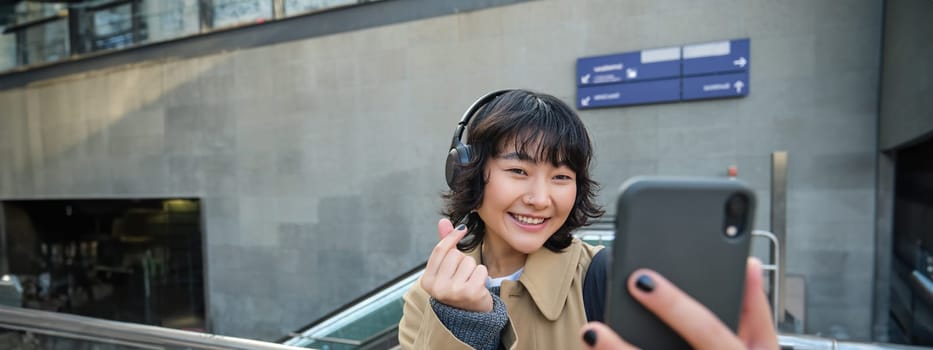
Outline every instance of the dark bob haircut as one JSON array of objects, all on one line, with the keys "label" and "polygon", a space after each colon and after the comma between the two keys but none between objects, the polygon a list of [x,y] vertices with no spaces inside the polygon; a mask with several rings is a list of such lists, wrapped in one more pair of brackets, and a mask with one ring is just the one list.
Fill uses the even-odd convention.
[{"label": "dark bob haircut", "polygon": [[475,210],[483,201],[486,178],[485,169],[487,161],[507,150],[529,155],[534,162],[549,162],[555,166],[565,164],[576,173],[576,198],[572,209],[566,221],[543,245],[551,251],[558,252],[569,246],[572,241],[571,231],[588,224],[589,219],[601,216],[604,210],[595,203],[595,193],[598,189],[598,184],[590,178],[589,168],[593,152],[591,141],[579,116],[568,106],[557,98],[550,95],[524,90],[512,90],[497,97],[477,110],[471,119],[467,131],[466,143],[471,146],[471,160],[461,168],[449,191],[443,194],[445,208],[442,213],[453,221],[465,223],[469,230],[466,239],[458,244],[460,251],[471,251],[481,243],[485,234],[485,225]]}]

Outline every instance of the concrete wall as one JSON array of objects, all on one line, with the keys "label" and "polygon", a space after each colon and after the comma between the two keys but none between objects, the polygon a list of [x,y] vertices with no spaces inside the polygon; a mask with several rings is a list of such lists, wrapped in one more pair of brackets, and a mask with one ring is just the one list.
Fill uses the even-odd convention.
[{"label": "concrete wall", "polygon": [[930,78],[933,74],[933,47],[927,34],[933,32],[933,1],[922,0],[885,1],[884,44],[881,99],[880,147],[885,150],[901,146],[922,136],[933,133],[933,101],[929,97],[933,92],[933,82]]},{"label": "concrete wall", "polygon": [[611,206],[617,186],[629,175],[646,174],[725,176],[726,166],[738,165],[739,173],[761,195],[757,227],[768,228],[769,162],[772,150],[789,151],[787,272],[807,277],[807,332],[858,339],[870,338],[873,256],[876,134],[882,2],[878,0],[834,1],[564,1],[531,2],[184,60],[160,60],[87,73],[0,92],[0,163],[0,198],[200,196],[205,210],[210,316],[217,333],[267,339],[278,338],[425,260],[436,239],[435,227],[443,188],[442,164],[454,124],[466,106],[485,91],[505,87],[525,87],[552,93],[571,103],[575,97],[574,66],[577,57],[744,37],[752,39],[751,96],[741,99],[607,109],[581,112],[597,147],[596,176],[604,187],[599,200]]}]

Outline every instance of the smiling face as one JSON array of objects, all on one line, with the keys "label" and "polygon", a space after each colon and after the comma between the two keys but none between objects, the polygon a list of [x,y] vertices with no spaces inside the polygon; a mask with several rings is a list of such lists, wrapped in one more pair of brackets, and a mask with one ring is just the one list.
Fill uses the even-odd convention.
[{"label": "smiling face", "polygon": [[471,148],[470,161],[461,166],[460,172],[444,195],[445,203],[444,215],[457,222],[464,222],[470,230],[466,238],[458,244],[458,249],[465,252],[481,247],[485,249],[491,244],[498,249],[494,254],[531,253],[543,247],[553,252],[559,252],[572,244],[574,230],[587,224],[589,219],[598,217],[604,213],[594,197],[599,185],[589,177],[589,166],[592,156],[592,146],[584,124],[571,107],[553,96],[524,90],[513,90],[502,94],[476,110],[468,125],[466,142]]},{"label": "smiling face", "polygon": [[564,164],[553,164],[547,161],[540,161],[511,147],[488,160],[485,168],[487,176],[482,204],[476,211],[485,225],[487,243],[504,248],[503,244],[520,253],[529,254],[541,248],[546,241],[565,223],[573,208],[577,192],[576,173]]}]

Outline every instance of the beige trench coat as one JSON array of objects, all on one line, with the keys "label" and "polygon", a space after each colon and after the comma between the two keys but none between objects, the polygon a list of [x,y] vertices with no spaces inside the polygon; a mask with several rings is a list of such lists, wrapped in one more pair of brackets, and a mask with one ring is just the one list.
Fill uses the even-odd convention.
[{"label": "beige trench coat", "polygon": [[[504,281],[500,290],[500,296],[506,306],[510,321],[503,333],[501,341],[507,349],[581,349],[580,329],[586,322],[582,293],[583,280],[592,258],[602,247],[594,247],[575,238],[570,246],[558,253],[542,248],[528,256],[525,269],[518,281]],[[419,281],[414,284],[404,297],[404,311],[399,327],[399,340],[402,349],[471,349],[468,345],[460,341],[441,323],[430,305],[429,296],[421,287]],[[479,261],[479,249],[467,253]]]}]

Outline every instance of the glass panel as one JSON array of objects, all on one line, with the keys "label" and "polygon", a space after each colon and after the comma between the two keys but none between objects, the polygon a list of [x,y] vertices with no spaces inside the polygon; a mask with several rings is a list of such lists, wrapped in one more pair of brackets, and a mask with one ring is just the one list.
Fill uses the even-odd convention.
[{"label": "glass panel", "polygon": [[44,24],[29,28],[24,31],[24,46],[20,49],[21,61],[25,64],[33,64],[56,61],[66,58],[69,52],[68,28],[66,19],[60,19]]},{"label": "glass panel", "polygon": [[[366,313],[333,332],[322,335],[325,339],[331,338],[362,342],[373,336],[378,334],[383,331],[398,324],[402,315],[403,304],[401,298],[397,298]],[[355,349],[359,346],[342,343],[338,341],[329,341],[320,339],[307,345],[307,347],[325,349],[341,350],[346,349]]]},{"label": "glass panel", "polygon": [[15,22],[20,24],[49,17],[67,8],[67,4],[55,4],[43,3],[36,1],[21,1],[15,7]]},{"label": "glass panel", "polygon": [[285,0],[285,12],[287,16],[289,16],[327,8],[340,6],[358,3],[358,0]]},{"label": "glass panel", "polygon": [[265,20],[269,20],[273,18],[272,0],[214,0],[213,17],[213,22],[214,28],[220,28],[240,24],[255,22],[261,22]]},{"label": "glass panel", "polygon": [[[11,33],[10,34],[0,35],[0,71],[8,70],[16,66],[16,41],[15,34]],[[0,31],[2,31],[3,27],[0,27]]]},{"label": "glass panel", "polygon": [[197,0],[178,0],[174,1],[146,0],[140,3],[140,12],[139,17],[142,24],[140,41],[146,41],[150,42],[166,40],[179,37],[198,33],[200,29],[198,4]]},{"label": "glass panel", "polygon": [[114,49],[132,45],[134,40],[133,35],[132,10],[131,4],[126,4],[97,11],[93,13],[93,22],[94,46],[95,50],[110,49]]},{"label": "glass panel", "polygon": [[[72,7],[70,12],[67,4],[47,4],[35,2],[21,2],[16,5],[15,23],[20,24],[65,13],[79,17],[74,21],[76,34],[73,43],[70,37],[68,19],[63,18],[22,30],[17,34],[0,35],[0,72],[19,66],[52,62],[94,51],[120,49],[144,43],[164,41],[211,31],[213,29],[275,20],[274,2],[279,0],[210,0],[203,10],[200,0],[138,0],[128,3],[95,10],[87,9],[96,6],[107,6],[113,0],[87,0],[86,5]],[[306,13],[324,9],[380,0],[281,0],[285,16]],[[210,18],[202,18],[203,13]],[[211,28],[204,27],[206,22]]]},{"label": "glass panel", "polygon": [[423,271],[418,272],[380,291],[376,294],[303,332],[300,336],[285,342],[286,345],[325,349],[356,349],[366,345],[367,341],[379,335],[384,331],[390,331],[395,328],[401,318],[403,309],[402,298],[404,294],[421,275]]}]

